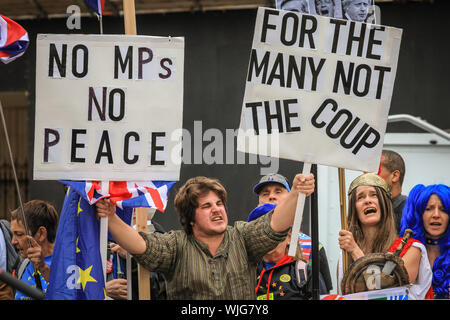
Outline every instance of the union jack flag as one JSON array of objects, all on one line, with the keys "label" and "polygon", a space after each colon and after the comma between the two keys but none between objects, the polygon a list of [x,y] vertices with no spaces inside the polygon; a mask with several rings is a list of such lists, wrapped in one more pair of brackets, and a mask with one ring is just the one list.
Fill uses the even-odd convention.
[{"label": "union jack flag", "polygon": [[155,208],[162,212],[166,209],[169,192],[175,181],[146,181],[138,182],[116,181],[110,181],[106,186],[100,181],[76,181],[62,180],[61,182],[73,188],[85,199],[92,205],[99,200],[108,197],[118,207],[122,209],[126,208],[145,207],[150,207]]},{"label": "union jack flag", "polygon": [[[301,232],[299,233],[298,242],[301,247],[303,256],[304,256],[307,260],[312,262],[312,258],[311,254],[312,250],[312,241],[311,237]],[[322,249],[322,245],[323,244],[319,243],[319,250]]]},{"label": "union jack flag", "polygon": [[0,14],[0,60],[5,64],[10,62],[23,55],[29,44],[29,40],[27,32],[24,28],[14,21]]},{"label": "union jack flag", "polygon": [[105,2],[105,0],[84,0],[85,4],[95,11],[99,16],[102,16],[103,11]]}]

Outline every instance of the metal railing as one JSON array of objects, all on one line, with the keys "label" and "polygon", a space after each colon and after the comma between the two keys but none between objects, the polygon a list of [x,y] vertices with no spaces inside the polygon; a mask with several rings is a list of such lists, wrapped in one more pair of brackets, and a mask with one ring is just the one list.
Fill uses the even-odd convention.
[{"label": "metal railing", "polygon": [[407,114],[399,114],[397,115],[389,115],[388,118],[388,123],[398,122],[405,121],[410,123],[422,129],[431,133],[433,133],[449,141],[450,141],[450,133],[447,132],[431,124],[419,117],[415,117],[411,115]]}]

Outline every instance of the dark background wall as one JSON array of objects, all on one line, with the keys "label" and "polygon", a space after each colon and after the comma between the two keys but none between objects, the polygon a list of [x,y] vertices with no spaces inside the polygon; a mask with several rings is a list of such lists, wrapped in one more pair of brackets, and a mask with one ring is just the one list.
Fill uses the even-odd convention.
[{"label": "dark background wall", "polygon": [[[219,12],[137,15],[137,31],[139,35],[168,36],[185,36],[185,69],[183,127],[193,133],[194,121],[202,121],[202,132],[212,127],[221,130],[225,138],[225,129],[238,129],[242,100],[256,14],[256,10],[234,10]],[[443,129],[450,129],[449,92],[450,87],[449,38],[450,23],[448,17],[450,5],[447,1],[436,1],[432,4],[409,3],[405,4],[381,4],[381,24],[402,28],[403,36],[395,85],[390,114],[406,113],[420,117]],[[66,19],[26,20],[20,22],[29,33],[31,44],[25,55],[13,63],[0,66],[0,91],[24,90],[29,92],[30,109],[29,184],[30,199],[42,199],[50,201],[60,210],[64,195],[62,183],[54,181],[32,181],[35,80],[35,42],[37,33],[74,33],[66,28]],[[190,177],[201,175],[219,178],[229,192],[229,223],[246,218],[257,202],[257,197],[250,190],[260,177],[261,162],[249,164],[248,155],[245,164],[182,164],[180,181],[176,183],[170,195],[168,207],[165,213],[159,213],[153,218],[167,229],[180,228],[173,204],[174,196],[180,185]],[[123,19],[119,17],[105,17],[103,24],[105,34],[124,34]],[[302,163],[280,160],[279,171],[291,180],[296,172],[301,172]],[[81,28],[76,33],[97,34],[99,29],[97,20],[93,18],[81,18]],[[419,130],[408,124],[388,124],[388,132],[414,132]],[[304,231],[308,230],[308,217],[304,217]],[[211,142],[204,141],[204,147]]]}]

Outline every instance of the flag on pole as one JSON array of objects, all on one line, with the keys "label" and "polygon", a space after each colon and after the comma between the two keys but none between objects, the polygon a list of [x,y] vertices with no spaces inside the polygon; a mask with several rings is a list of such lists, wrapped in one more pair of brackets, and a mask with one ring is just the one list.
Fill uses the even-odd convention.
[{"label": "flag on pole", "polygon": [[[121,219],[130,225],[133,207],[154,207],[161,211],[166,209],[168,194],[175,181],[134,182],[116,181],[109,182],[107,188],[99,181],[60,181],[69,186],[62,209],[53,254],[52,265],[46,297],[51,300],[97,300],[106,298],[105,283],[100,248],[100,224],[96,216],[94,203],[103,198],[109,197],[118,207],[116,211]],[[107,194],[102,194],[103,189],[109,190]]]},{"label": "flag on pole", "polygon": [[[108,197],[118,206],[117,213],[126,223],[131,224],[132,208],[137,207],[152,207],[164,212],[166,207],[169,192],[175,181],[134,182],[116,181],[109,181],[106,189],[101,181],[66,181],[60,181],[69,187],[61,213],[54,249],[48,289],[46,295],[47,299],[56,300],[97,300],[106,298],[103,270],[100,249],[100,224],[96,216],[94,205],[98,200]],[[101,193],[108,189],[107,194]]]},{"label": "flag on pole", "polygon": [[105,0],[84,0],[85,4],[91,8],[93,10],[100,16],[102,16],[105,2]]},{"label": "flag on pole", "polygon": [[167,205],[169,191],[176,181],[146,181],[138,182],[116,181],[110,181],[107,189],[109,193],[105,194],[101,194],[103,187],[101,181],[77,181],[61,180],[61,182],[73,188],[88,201],[91,205],[103,198],[109,198],[115,205],[121,209],[127,208],[146,207],[156,208],[163,213]]},{"label": "flag on pole", "polygon": [[23,55],[29,44],[29,40],[27,31],[24,28],[14,21],[0,14],[0,60],[6,64],[10,62]]},{"label": "flag on pole", "polygon": [[54,247],[51,271],[46,295],[46,299],[53,300],[102,300],[106,299],[105,283],[100,252],[99,233],[100,235],[100,224],[96,216],[95,208],[72,188],[69,188],[65,198],[61,214]]}]

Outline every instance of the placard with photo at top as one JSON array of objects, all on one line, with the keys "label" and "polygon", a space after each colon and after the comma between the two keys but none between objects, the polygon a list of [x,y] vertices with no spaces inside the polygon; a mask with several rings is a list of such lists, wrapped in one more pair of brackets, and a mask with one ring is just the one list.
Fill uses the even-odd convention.
[{"label": "placard with photo at top", "polygon": [[329,17],[349,20],[368,23],[379,24],[376,13],[376,7],[373,0],[275,0],[276,8],[277,9],[287,10]]}]

